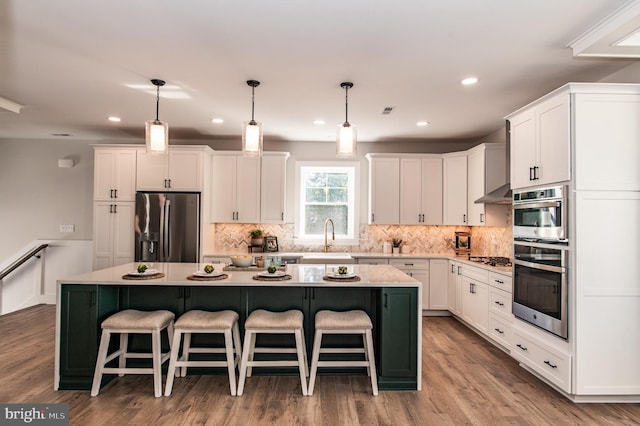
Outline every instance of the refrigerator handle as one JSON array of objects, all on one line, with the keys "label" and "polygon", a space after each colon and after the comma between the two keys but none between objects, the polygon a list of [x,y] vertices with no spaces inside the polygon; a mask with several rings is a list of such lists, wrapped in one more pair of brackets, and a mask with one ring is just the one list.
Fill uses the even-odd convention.
[{"label": "refrigerator handle", "polygon": [[163,224],[165,237],[165,246],[164,244],[165,251],[164,256],[165,254],[165,261],[168,261],[170,258],[170,249],[171,245],[169,228],[170,230],[171,205],[170,200],[165,200],[165,216]]},{"label": "refrigerator handle", "polygon": [[166,243],[165,242],[165,204],[164,202],[160,211],[160,217],[159,236],[158,257],[158,261],[165,261],[164,256]]}]

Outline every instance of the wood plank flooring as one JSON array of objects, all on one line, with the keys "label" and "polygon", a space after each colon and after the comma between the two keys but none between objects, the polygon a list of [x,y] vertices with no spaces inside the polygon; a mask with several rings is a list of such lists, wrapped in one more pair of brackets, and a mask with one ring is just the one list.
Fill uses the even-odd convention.
[{"label": "wood plank flooring", "polygon": [[230,397],[226,376],[191,376],[176,379],[171,397],[153,398],[152,376],[127,376],[114,380],[103,388],[98,397],[91,398],[88,391],[53,391],[55,306],[41,305],[0,317],[0,403],[69,403],[71,425],[252,425],[256,424],[313,425],[505,425],[640,425],[640,404],[574,404],[519,367],[513,359],[483,340],[452,317],[428,317],[423,319],[423,388],[422,392],[384,391],[377,397],[371,396],[370,385],[366,376],[319,376],[313,397],[301,396],[299,380],[294,376],[257,376],[248,378],[243,397]]}]

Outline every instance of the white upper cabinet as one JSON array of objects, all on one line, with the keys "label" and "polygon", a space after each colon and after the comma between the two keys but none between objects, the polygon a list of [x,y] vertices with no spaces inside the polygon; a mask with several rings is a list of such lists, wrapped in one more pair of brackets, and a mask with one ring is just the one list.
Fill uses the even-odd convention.
[{"label": "white upper cabinet", "polygon": [[443,161],[443,225],[468,225],[467,212],[467,153],[445,154]]},{"label": "white upper cabinet", "polygon": [[94,147],[94,200],[115,201],[131,201],[135,199],[136,185],[136,147],[126,148],[104,146],[102,147]]},{"label": "white upper cabinet", "polygon": [[369,210],[368,223],[377,225],[380,224],[399,224],[399,201],[400,179],[400,161],[398,157],[381,157],[369,154],[365,157],[369,160]]},{"label": "white upper cabinet", "polygon": [[134,224],[134,202],[96,201],[94,205],[93,242],[94,250],[93,270],[97,270],[120,265],[134,261],[134,240],[133,236]]},{"label": "white upper cabinet", "polygon": [[261,223],[285,223],[286,187],[286,163],[290,153],[280,153],[264,152],[262,158],[261,172],[260,213]]},{"label": "white upper cabinet", "polygon": [[511,124],[511,185],[514,189],[568,181],[570,177],[570,98],[566,90],[559,92],[540,102],[524,108],[508,117]]},{"label": "white upper cabinet", "polygon": [[443,191],[442,174],[442,157],[438,155],[431,158],[400,158],[400,224],[418,224],[433,225],[442,224],[442,195]]},{"label": "white upper cabinet", "polygon": [[235,153],[221,153],[215,152],[213,156],[212,169],[212,187],[211,222],[230,223],[260,223],[260,157],[250,157],[239,155]]},{"label": "white upper cabinet", "polygon": [[203,185],[204,152],[211,149],[207,147],[170,146],[167,154],[149,154],[144,150],[138,151],[137,172],[137,189],[141,191],[202,191]]},{"label": "white upper cabinet", "polygon": [[477,199],[506,183],[506,144],[481,144],[467,151],[468,155],[468,189],[467,207],[468,211],[468,226],[507,226],[507,216],[510,206],[504,205],[480,204],[474,203]]}]

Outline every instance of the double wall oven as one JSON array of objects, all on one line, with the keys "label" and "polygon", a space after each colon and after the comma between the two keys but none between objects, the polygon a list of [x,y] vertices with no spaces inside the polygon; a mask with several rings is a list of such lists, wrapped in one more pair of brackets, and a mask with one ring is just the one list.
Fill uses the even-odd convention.
[{"label": "double wall oven", "polygon": [[555,186],[514,193],[513,216],[514,255],[513,264],[513,313],[517,317],[565,339],[568,337],[567,311],[568,307],[568,282],[567,275],[569,254],[567,216],[567,186]]}]

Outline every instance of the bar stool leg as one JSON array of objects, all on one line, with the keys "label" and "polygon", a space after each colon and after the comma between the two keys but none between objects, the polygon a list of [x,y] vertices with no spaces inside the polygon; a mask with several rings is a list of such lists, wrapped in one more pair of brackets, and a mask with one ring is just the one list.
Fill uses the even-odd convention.
[{"label": "bar stool leg", "polygon": [[298,362],[301,381],[302,391],[303,395],[308,395],[307,381],[306,378],[308,374],[306,355],[305,343],[301,329],[296,329],[294,332],[296,343],[297,356]]},{"label": "bar stool leg", "polygon": [[236,384],[235,367],[233,349],[233,342],[231,330],[225,330],[224,332],[225,348],[226,352],[227,366],[229,378],[230,390],[232,396],[236,396]]},{"label": "bar stool leg", "polygon": [[182,333],[180,330],[176,330],[173,336],[173,341],[168,370],[165,391],[165,396],[169,396],[171,395],[174,379],[177,375],[176,366],[178,354],[180,347],[180,342],[182,338]]},{"label": "bar stool leg", "polygon": [[309,378],[309,387],[307,395],[309,396],[313,395],[314,388],[318,365],[320,349],[321,347],[322,334],[323,334],[321,330],[316,330],[314,338],[314,342],[312,354],[311,370]]},{"label": "bar stool leg", "polygon": [[[190,345],[191,341],[191,333],[185,331],[183,339],[183,345],[182,354],[179,359],[182,361],[188,361],[189,359],[191,347]],[[186,377],[187,373],[187,368],[189,367],[182,365],[178,370],[178,377]]]},{"label": "bar stool leg", "polygon": [[237,365],[239,371],[239,369],[242,355],[242,351],[241,347],[242,347],[238,322],[236,321],[233,326],[232,330],[232,334],[234,342],[234,354],[235,352],[234,361],[234,370]]},{"label": "bar stool leg", "polygon": [[161,347],[160,330],[152,330],[152,346],[153,368],[154,392],[155,397],[162,397],[162,383],[161,360],[162,356],[161,351]]},{"label": "bar stool leg", "polygon": [[[254,356],[255,348],[257,337],[257,333],[253,332],[252,331],[249,338],[250,342],[250,345],[248,357],[248,361],[250,362],[254,361]],[[247,372],[246,376],[251,378],[252,372],[252,365],[247,366]]]},{"label": "bar stool leg", "polygon": [[[126,368],[126,354],[128,350],[128,333],[120,333],[119,342],[119,347],[120,355],[118,361],[119,368],[122,369]],[[125,374],[123,371],[118,374],[119,377],[123,377]]]},{"label": "bar stool leg", "polygon": [[245,335],[244,344],[240,366],[239,379],[237,391],[237,396],[242,396],[243,392],[244,385],[247,373],[247,364],[249,360],[249,354],[251,350],[251,344],[252,334],[253,334],[250,330],[246,330]]},{"label": "bar stool leg", "polygon": [[99,393],[103,371],[104,366],[107,356],[111,333],[107,330],[103,330],[102,333],[101,338],[94,376],[91,392],[91,396],[97,396]]},{"label": "bar stool leg", "polygon": [[372,331],[368,328],[365,335],[366,347],[366,352],[369,363],[369,368],[368,368],[370,375],[372,385],[373,395],[377,397],[378,393],[377,374],[374,359],[374,351],[373,346]]}]

